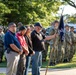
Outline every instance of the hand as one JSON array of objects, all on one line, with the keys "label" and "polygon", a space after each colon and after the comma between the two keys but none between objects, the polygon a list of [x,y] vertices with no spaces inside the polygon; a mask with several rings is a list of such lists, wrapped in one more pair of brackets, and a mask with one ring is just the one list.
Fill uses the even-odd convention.
[{"label": "hand", "polygon": [[35,51],[33,51],[31,55],[31,56],[35,54]]},{"label": "hand", "polygon": [[26,57],[29,53],[29,51],[27,49],[25,52]]},{"label": "hand", "polygon": [[56,38],[56,34],[55,34],[51,36],[53,37],[51,38]]},{"label": "hand", "polygon": [[58,37],[58,34],[55,34],[56,37]]},{"label": "hand", "polygon": [[23,50],[20,50],[19,52],[20,56],[23,52]]}]

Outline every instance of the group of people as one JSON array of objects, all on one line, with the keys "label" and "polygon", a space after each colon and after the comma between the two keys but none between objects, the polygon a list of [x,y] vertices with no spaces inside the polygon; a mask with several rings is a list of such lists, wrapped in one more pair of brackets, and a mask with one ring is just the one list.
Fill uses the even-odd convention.
[{"label": "group of people", "polygon": [[46,36],[41,33],[43,27],[42,26],[39,22],[35,23],[33,28],[32,30],[31,26],[26,26],[22,25],[22,24],[17,27],[19,28],[16,28],[16,24],[13,22],[12,22],[8,24],[8,29],[6,33],[5,32],[4,40],[5,56],[7,60],[7,64],[6,75],[28,75],[28,70],[30,65],[30,61],[31,61],[32,67],[32,75],[40,75],[40,68],[42,64],[42,51],[46,50],[45,49],[45,41],[48,40],[55,38],[57,35],[57,34]]},{"label": "group of people", "polygon": [[[33,25],[29,26],[24,26],[20,21],[17,25],[13,22],[9,23],[8,25],[8,29],[6,33],[4,35],[3,30],[4,29],[0,28],[0,36],[1,40],[0,45],[1,49],[0,47],[0,63],[2,60],[3,55],[5,52],[6,61],[7,59],[7,64],[6,75],[28,75],[28,72],[30,64],[31,62],[32,68],[32,75],[40,75],[40,69],[42,64],[42,60],[45,61],[46,61],[48,51],[48,47],[50,47],[50,51],[49,54],[50,58],[49,61],[50,59],[50,64],[48,65],[53,66],[58,63],[64,62],[68,62],[72,60],[73,56],[75,53],[75,44],[74,29],[72,26],[71,28],[67,25],[65,25],[64,37],[64,41],[62,42],[61,43],[58,29],[59,23],[58,21],[54,21],[51,25],[50,27],[46,28],[46,31],[42,26],[42,25],[38,22]],[[69,30],[70,28],[70,32]],[[4,48],[4,52],[3,50]]]},{"label": "group of people", "polygon": [[70,62],[72,59],[75,53],[76,41],[76,39],[74,31],[74,27],[70,27],[69,25],[65,25],[64,28],[64,36],[63,40],[64,38],[63,42],[61,42],[59,33],[58,29],[59,23],[58,21],[54,21],[51,25],[51,26],[47,28],[45,33],[43,33],[47,36],[48,35],[52,35],[56,33],[59,35],[53,39],[50,40],[45,42],[45,45],[46,49],[43,53],[43,61],[46,61],[47,56],[47,52],[48,52],[50,46],[50,64],[48,65],[53,66],[59,63],[63,63]]}]

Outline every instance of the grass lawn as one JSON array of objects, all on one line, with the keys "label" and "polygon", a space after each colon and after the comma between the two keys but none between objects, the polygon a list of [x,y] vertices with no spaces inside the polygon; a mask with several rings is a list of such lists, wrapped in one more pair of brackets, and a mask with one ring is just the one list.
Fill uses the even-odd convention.
[{"label": "grass lawn", "polygon": [[[61,63],[54,66],[49,66],[49,68],[75,68],[76,66],[76,54],[75,54],[71,62],[67,63]],[[6,67],[6,61],[4,60],[1,64],[0,62],[0,67]],[[46,62],[43,62],[42,68],[46,68],[48,63],[48,59]]]},{"label": "grass lawn", "polygon": [[0,73],[0,75],[4,75],[6,74]]},{"label": "grass lawn", "polygon": [[[58,68],[56,69],[61,68],[76,68],[76,54],[75,54],[71,62],[67,63],[61,63],[54,66],[49,66],[49,68],[54,68],[52,69],[56,68],[54,69]],[[4,60],[1,64],[0,62],[0,69],[2,67],[6,67],[6,62]],[[42,68],[46,68],[48,63],[48,59],[46,62],[43,62]],[[6,75],[4,73],[0,73],[0,75]],[[29,75],[31,75],[30,73]]]},{"label": "grass lawn", "polygon": [[[75,54],[71,62],[67,63],[61,63],[54,66],[49,66],[49,68],[76,68],[76,54]],[[46,68],[48,63],[48,61],[46,62],[44,62],[42,66],[42,67]]]}]

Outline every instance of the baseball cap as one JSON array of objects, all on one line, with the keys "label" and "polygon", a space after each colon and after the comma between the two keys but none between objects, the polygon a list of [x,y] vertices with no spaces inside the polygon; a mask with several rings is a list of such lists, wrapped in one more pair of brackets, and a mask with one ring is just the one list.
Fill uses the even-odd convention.
[{"label": "baseball cap", "polygon": [[42,28],[42,25],[38,22],[34,24],[34,26],[38,26]]}]

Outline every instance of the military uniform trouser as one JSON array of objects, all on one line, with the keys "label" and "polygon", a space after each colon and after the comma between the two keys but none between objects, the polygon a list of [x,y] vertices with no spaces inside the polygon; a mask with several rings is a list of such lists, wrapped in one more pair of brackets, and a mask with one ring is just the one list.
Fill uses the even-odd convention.
[{"label": "military uniform trouser", "polygon": [[4,52],[3,49],[0,49],[0,61],[2,61],[3,56]]},{"label": "military uniform trouser", "polygon": [[73,47],[76,47],[72,45],[70,50],[70,54],[69,59],[72,60],[73,56],[75,53],[75,48]]},{"label": "military uniform trouser", "polygon": [[16,75],[24,75],[25,69],[26,57],[24,53],[20,55],[20,58],[18,64],[17,71]]},{"label": "military uniform trouser", "polygon": [[55,59],[56,55],[56,51],[55,48],[54,49],[51,45],[50,50],[50,62],[55,62],[56,61],[56,57]]},{"label": "military uniform trouser", "polygon": [[63,62],[64,60],[65,50],[64,46],[60,44],[58,48],[58,54],[57,58],[58,62]]},{"label": "military uniform trouser", "polygon": [[11,53],[7,53],[7,51],[5,51],[5,55],[7,60],[7,66],[6,71],[6,75],[16,75],[18,62],[19,60],[19,56],[21,56],[17,53],[12,51],[9,52]]},{"label": "military uniform trouser", "polygon": [[65,58],[63,59],[67,59],[69,62],[69,60],[70,56],[69,58],[70,54],[70,48],[71,50],[70,46],[69,46],[65,48]]}]

